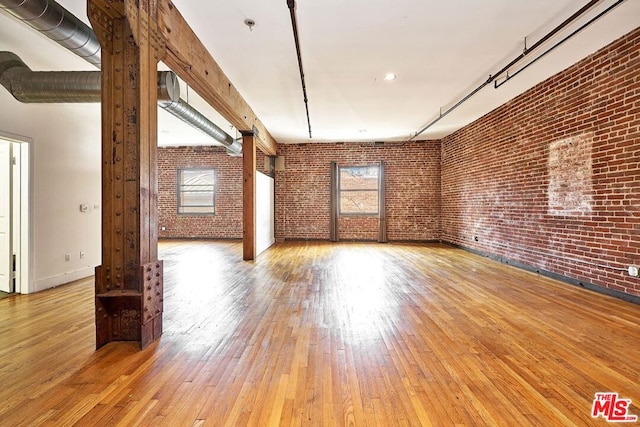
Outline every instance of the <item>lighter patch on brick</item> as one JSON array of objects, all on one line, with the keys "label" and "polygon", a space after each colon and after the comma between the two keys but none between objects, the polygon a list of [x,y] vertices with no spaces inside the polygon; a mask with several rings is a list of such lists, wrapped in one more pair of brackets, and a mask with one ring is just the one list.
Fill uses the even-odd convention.
[{"label": "lighter patch on brick", "polygon": [[548,189],[548,211],[549,215],[566,216],[577,216],[591,213],[593,200],[592,175],[592,149],[593,133],[585,134],[556,141],[550,144],[548,162],[548,174],[549,178]]}]

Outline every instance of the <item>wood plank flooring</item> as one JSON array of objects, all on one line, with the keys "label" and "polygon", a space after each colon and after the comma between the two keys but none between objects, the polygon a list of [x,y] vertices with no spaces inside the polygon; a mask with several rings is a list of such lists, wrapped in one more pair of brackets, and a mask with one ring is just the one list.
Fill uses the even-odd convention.
[{"label": "wood plank flooring", "polygon": [[161,242],[160,255],[165,264],[164,336],[142,352],[131,343],[111,343],[95,352],[92,278],[32,295],[16,295],[0,301],[0,426],[74,425],[259,426],[277,425],[434,426],[603,426],[606,421],[590,417],[594,392],[613,391],[633,401],[630,412],[640,416],[640,306],[590,292],[442,245],[301,242],[278,244],[253,262],[242,262],[242,245],[235,242]]}]

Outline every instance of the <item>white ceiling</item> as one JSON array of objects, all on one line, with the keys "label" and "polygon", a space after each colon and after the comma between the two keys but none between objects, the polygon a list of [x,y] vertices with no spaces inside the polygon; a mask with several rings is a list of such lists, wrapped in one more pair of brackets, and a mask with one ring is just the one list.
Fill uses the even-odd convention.
[{"label": "white ceiling", "polygon": [[[332,141],[377,141],[406,140],[461,98],[522,52],[525,36],[529,47],[559,23],[588,2],[584,0],[446,0],[297,0],[297,15],[313,139],[309,139],[305,110],[287,0],[268,1],[260,0],[206,1],[172,0],[224,71],[278,142],[289,143]],[[489,85],[421,135],[417,139],[440,138],[471,122],[546,78],[558,72],[637,27],[640,22],[640,0],[627,0],[611,12],[498,89]],[[14,51],[34,70],[89,70],[93,68],[3,12],[0,16],[0,49]],[[210,139],[161,110],[159,117],[159,144],[164,145],[211,144]],[[235,137],[235,130],[190,89],[187,101]],[[86,0],[58,0],[62,5],[86,22]],[[583,19],[526,58],[533,58],[587,20]],[[587,18],[612,4],[615,0],[602,0]],[[394,82],[383,81],[387,71],[398,75]],[[243,22],[248,17],[257,22],[251,31]],[[183,85],[182,96],[187,99],[187,90]]]}]

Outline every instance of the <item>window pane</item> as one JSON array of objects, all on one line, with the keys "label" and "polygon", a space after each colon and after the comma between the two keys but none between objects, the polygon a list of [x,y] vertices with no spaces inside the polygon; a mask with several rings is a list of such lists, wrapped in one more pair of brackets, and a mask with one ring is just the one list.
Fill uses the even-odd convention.
[{"label": "window pane", "polygon": [[178,171],[178,213],[210,214],[215,213],[215,177],[213,169],[186,169]]},{"label": "window pane", "polygon": [[379,180],[379,166],[375,165],[373,166],[358,166],[340,167],[339,172],[340,197],[339,206],[339,214],[365,214],[374,215],[378,214]]},{"label": "window pane", "polygon": [[340,186],[341,190],[378,190],[378,176],[379,170],[378,166],[367,166],[365,167],[344,167],[340,168]]},{"label": "window pane", "polygon": [[180,206],[213,206],[213,192],[187,192],[185,191],[180,194]]},{"label": "window pane", "polygon": [[342,191],[340,195],[340,213],[345,214],[378,214],[378,193],[377,189],[374,191],[369,190],[365,191]]},{"label": "window pane", "polygon": [[187,213],[198,214],[208,214],[215,213],[215,208],[211,206],[182,206],[181,208],[180,206],[178,213],[187,214]]},{"label": "window pane", "polygon": [[214,174],[212,169],[207,169],[205,170],[182,170],[182,185],[214,185]]}]

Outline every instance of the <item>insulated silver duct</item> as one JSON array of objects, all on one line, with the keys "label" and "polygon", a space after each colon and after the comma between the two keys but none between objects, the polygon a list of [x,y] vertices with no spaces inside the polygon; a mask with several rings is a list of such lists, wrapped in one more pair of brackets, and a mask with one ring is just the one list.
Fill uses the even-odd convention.
[{"label": "insulated silver duct", "polygon": [[[0,57],[0,83],[17,99],[22,102],[100,102],[100,72],[32,72],[16,55]],[[52,0],[0,0],[0,7],[30,26],[99,68],[100,64],[100,46],[93,30],[60,5]],[[242,153],[242,145],[235,142],[233,138],[191,106],[179,98],[179,87],[177,76],[172,72],[158,72],[158,105],[182,121],[202,131],[226,147],[228,152],[238,154]]]},{"label": "insulated silver duct", "polygon": [[101,71],[69,72],[34,72],[16,55],[11,52],[0,52],[0,83],[19,101],[25,103],[83,103],[100,102],[101,96]]},{"label": "insulated silver duct", "polygon": [[[25,103],[90,103],[101,102],[101,71],[86,71],[34,72],[16,55],[11,52],[0,52],[0,84],[6,88],[18,101]],[[171,108],[175,104],[179,104],[180,90],[177,77],[172,71],[160,71],[158,75],[158,102],[162,107]]]},{"label": "insulated silver duct", "polygon": [[95,66],[100,67],[100,45],[93,31],[85,24],[59,4],[51,0],[0,0],[0,7],[15,17],[37,30]]},{"label": "insulated silver duct", "polygon": [[227,154],[228,154],[233,157],[238,157],[242,155],[242,138],[238,138],[233,141],[232,145],[228,146],[227,149]]},{"label": "insulated silver duct", "polygon": [[204,132],[226,147],[228,149],[238,153],[242,153],[242,145],[238,146],[234,144],[234,139],[220,128],[209,120],[207,118],[181,99],[178,99],[177,102],[170,102],[167,106],[162,106],[165,110],[188,123],[192,126]]}]

